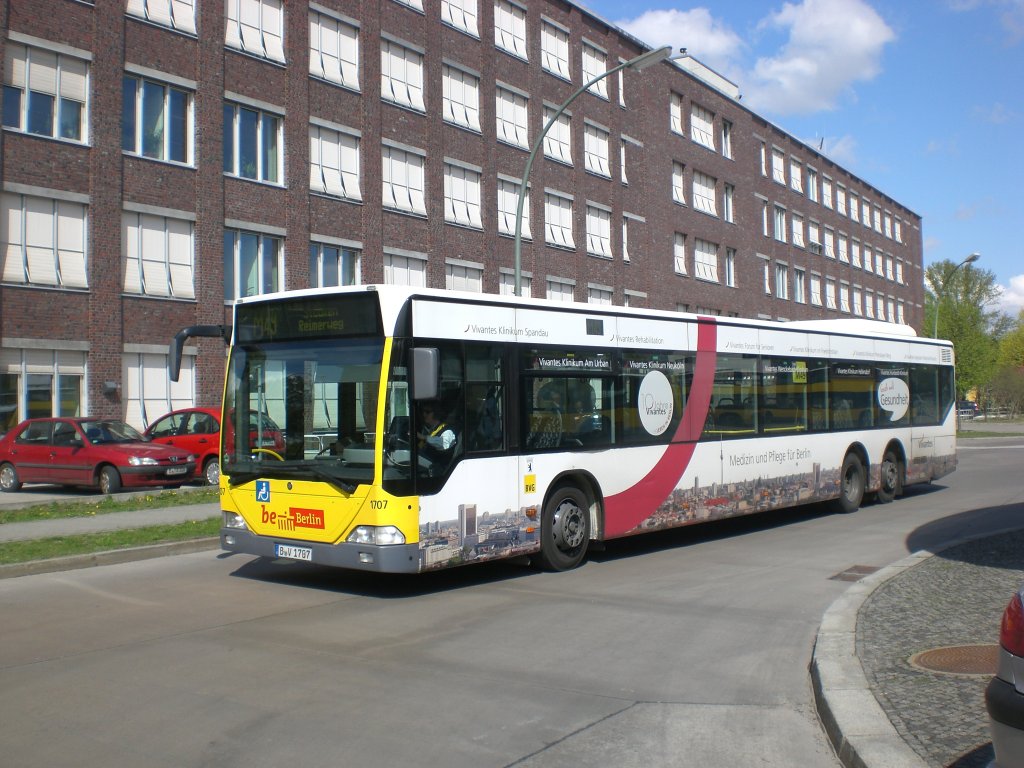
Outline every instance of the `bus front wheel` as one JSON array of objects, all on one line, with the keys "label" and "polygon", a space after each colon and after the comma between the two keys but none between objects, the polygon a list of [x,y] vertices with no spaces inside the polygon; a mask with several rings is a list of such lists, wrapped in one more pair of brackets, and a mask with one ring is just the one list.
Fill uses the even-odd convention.
[{"label": "bus front wheel", "polygon": [[881,465],[881,484],[875,495],[876,500],[880,503],[889,503],[902,493],[902,466],[900,461],[893,450],[886,450]]},{"label": "bus front wheel", "polygon": [[576,567],[585,559],[590,535],[590,519],[589,506],[586,495],[575,486],[565,485],[553,490],[544,506],[541,523],[540,567],[552,571],[565,571]]},{"label": "bus front wheel", "polygon": [[858,510],[863,500],[866,482],[863,462],[856,453],[849,452],[844,459],[840,475],[840,495],[835,502],[836,509],[843,513],[851,513]]}]

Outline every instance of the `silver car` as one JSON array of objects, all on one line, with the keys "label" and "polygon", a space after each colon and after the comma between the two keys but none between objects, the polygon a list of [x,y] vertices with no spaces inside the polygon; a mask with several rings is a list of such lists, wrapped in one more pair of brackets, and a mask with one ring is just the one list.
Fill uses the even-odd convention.
[{"label": "silver car", "polygon": [[996,674],[987,687],[985,697],[996,760],[990,768],[1011,768],[1024,765],[1024,586],[1011,599],[1004,612],[1001,623],[999,656]]}]

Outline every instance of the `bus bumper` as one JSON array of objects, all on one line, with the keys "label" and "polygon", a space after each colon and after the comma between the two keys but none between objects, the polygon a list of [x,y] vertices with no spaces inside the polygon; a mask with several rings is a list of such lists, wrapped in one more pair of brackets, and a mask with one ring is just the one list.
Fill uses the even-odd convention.
[{"label": "bus bumper", "polygon": [[385,546],[347,543],[329,544],[291,540],[277,540],[273,538],[256,536],[247,530],[234,528],[221,528],[220,533],[221,548],[229,552],[255,555],[275,559],[280,557],[276,545],[280,544],[309,552],[309,558],[290,558],[315,564],[365,571],[395,573],[416,573],[420,571],[419,544],[389,545]]}]

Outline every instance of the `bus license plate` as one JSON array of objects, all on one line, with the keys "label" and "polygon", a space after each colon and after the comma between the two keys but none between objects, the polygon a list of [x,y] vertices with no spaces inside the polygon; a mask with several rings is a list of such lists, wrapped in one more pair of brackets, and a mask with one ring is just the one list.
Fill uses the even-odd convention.
[{"label": "bus license plate", "polygon": [[310,548],[281,544],[275,544],[275,553],[276,557],[307,561],[312,561],[312,549]]},{"label": "bus license plate", "polygon": [[166,473],[168,476],[173,475],[185,474],[187,467],[181,466],[183,467],[172,467],[167,469]]}]

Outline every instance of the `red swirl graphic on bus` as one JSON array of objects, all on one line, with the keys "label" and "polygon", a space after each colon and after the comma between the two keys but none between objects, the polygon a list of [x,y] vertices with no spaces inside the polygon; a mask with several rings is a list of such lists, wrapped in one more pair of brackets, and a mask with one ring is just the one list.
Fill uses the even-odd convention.
[{"label": "red swirl graphic on bus", "polygon": [[633,530],[664,503],[685,473],[704,428],[710,405],[716,364],[717,327],[713,318],[701,317],[698,323],[697,351],[694,374],[683,417],[663,455],[645,477],[628,489],[605,499],[605,536],[610,537],[623,535]]}]

